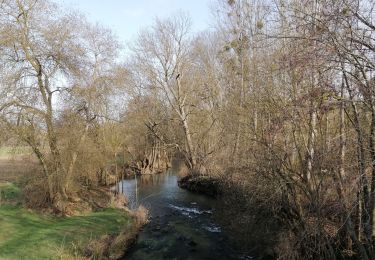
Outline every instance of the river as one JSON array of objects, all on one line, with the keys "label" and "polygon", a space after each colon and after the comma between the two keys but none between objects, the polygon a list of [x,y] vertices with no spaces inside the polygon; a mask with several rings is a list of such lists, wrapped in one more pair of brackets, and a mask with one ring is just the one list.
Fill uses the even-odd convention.
[{"label": "river", "polygon": [[201,195],[195,194],[179,188],[177,184],[177,175],[172,172],[168,172],[164,174],[143,176],[125,180],[119,183],[119,188],[129,199],[129,207],[133,209],[140,205],[146,206],[150,213],[150,222],[140,233],[136,244],[126,255],[123,259],[253,259],[250,257],[242,255],[231,247],[228,238],[222,228],[217,224],[215,211],[218,201],[214,199]]}]

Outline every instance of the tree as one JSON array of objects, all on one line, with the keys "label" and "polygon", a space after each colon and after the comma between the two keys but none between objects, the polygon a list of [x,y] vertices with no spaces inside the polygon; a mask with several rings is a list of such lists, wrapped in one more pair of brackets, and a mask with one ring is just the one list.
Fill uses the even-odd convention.
[{"label": "tree", "polygon": [[[48,188],[49,200],[58,210],[63,210],[65,201],[69,199],[69,182],[72,177],[78,154],[78,150],[84,143],[91,124],[105,108],[109,88],[116,84],[116,76],[121,70],[116,69],[114,58],[119,47],[111,33],[100,28],[91,26],[80,17],[73,13],[64,13],[50,2],[46,1],[16,0],[18,1],[3,1],[1,7],[0,33],[2,39],[0,56],[2,87],[1,86],[2,97],[1,104],[2,120],[30,146],[41,164]],[[78,143],[68,153],[68,157],[62,155],[65,148],[59,143],[60,131],[58,121],[62,110],[75,114],[84,122],[84,127],[78,137]],[[48,149],[43,148],[45,139]]]},{"label": "tree", "polygon": [[148,87],[158,89],[163,95],[162,97],[169,105],[173,110],[182,126],[185,140],[185,147],[179,147],[184,153],[186,157],[186,163],[190,169],[196,169],[198,165],[196,155],[196,149],[193,134],[191,130],[190,120],[192,107],[189,100],[194,90],[189,85],[189,71],[192,65],[190,58],[190,40],[189,36],[190,22],[189,18],[183,14],[163,21],[157,19],[152,29],[141,32],[133,48],[134,54],[134,59],[137,62],[135,66],[142,71],[142,75],[147,81]]}]

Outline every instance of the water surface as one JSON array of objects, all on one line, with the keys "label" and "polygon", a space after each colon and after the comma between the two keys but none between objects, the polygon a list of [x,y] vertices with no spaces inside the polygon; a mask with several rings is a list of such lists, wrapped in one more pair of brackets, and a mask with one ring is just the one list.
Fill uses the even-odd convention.
[{"label": "water surface", "polygon": [[215,220],[215,205],[219,202],[214,199],[201,195],[195,194],[179,188],[177,184],[177,175],[172,172],[168,172],[164,174],[137,177],[133,179],[123,180],[118,187],[129,197],[129,208],[135,208],[141,204],[149,209],[151,217],[150,222],[141,232],[138,238],[137,244],[128,252],[124,259],[251,259],[250,257],[242,256],[231,247],[225,233]]}]

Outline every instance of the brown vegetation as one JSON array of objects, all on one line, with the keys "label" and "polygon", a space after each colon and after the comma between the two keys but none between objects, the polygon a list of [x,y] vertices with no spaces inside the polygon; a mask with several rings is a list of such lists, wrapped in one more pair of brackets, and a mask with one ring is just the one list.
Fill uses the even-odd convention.
[{"label": "brown vegetation", "polygon": [[140,32],[130,49],[130,54],[126,62],[118,62],[119,44],[111,32],[99,26],[94,26],[72,12],[65,12],[47,0],[5,0],[0,2],[0,113],[0,130],[7,133],[1,140],[29,146],[38,160],[41,173],[31,178],[26,187],[33,205],[46,204],[60,212],[67,211],[67,205],[83,200],[90,190],[119,181],[125,173],[151,174],[167,170],[173,157],[183,158],[190,181],[197,190],[210,189],[213,180],[218,180],[222,201],[231,208],[223,212],[250,245],[256,236],[250,238],[247,234],[259,234],[262,247],[269,248],[282,259],[328,259],[343,258],[349,255],[363,259],[374,259],[375,164],[374,31],[374,2],[365,0],[327,1],[294,1],[218,0],[215,6],[216,29],[195,35],[190,32],[190,20],[186,14],[178,14],[167,19],[156,19],[153,26]]},{"label": "brown vegetation", "polygon": [[27,175],[33,175],[39,168],[37,161],[29,157],[31,156],[16,156],[10,155],[4,156],[0,156],[0,182],[18,182],[23,179]]}]

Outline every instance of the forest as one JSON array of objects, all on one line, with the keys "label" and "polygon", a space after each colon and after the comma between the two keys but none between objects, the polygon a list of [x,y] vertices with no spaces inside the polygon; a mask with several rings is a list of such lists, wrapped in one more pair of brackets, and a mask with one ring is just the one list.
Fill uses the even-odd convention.
[{"label": "forest", "polygon": [[[374,223],[375,189],[375,2],[371,0],[213,0],[211,28],[201,32],[192,32],[190,15],[181,11],[166,18],[156,18],[153,24],[139,31],[135,40],[124,46],[110,28],[89,22],[79,11],[62,8],[56,0],[0,0],[0,223],[3,211],[10,210],[31,209],[34,213],[51,216],[75,216],[84,210],[93,214],[110,203],[123,205],[127,200],[108,188],[128,177],[163,174],[178,162],[179,187],[216,198],[220,203],[221,222],[228,235],[246,255],[253,255],[260,259],[375,259]],[[128,232],[135,234],[147,221],[147,209],[142,207],[135,211],[124,211],[137,227]],[[8,189],[20,189],[19,202],[6,201]],[[1,233],[0,229],[0,258],[18,259],[6,251]],[[6,171],[11,157],[21,170]],[[115,259],[107,249],[103,254],[110,259]],[[89,253],[85,254],[92,259],[100,259]],[[135,240],[127,237],[126,243]]]}]

